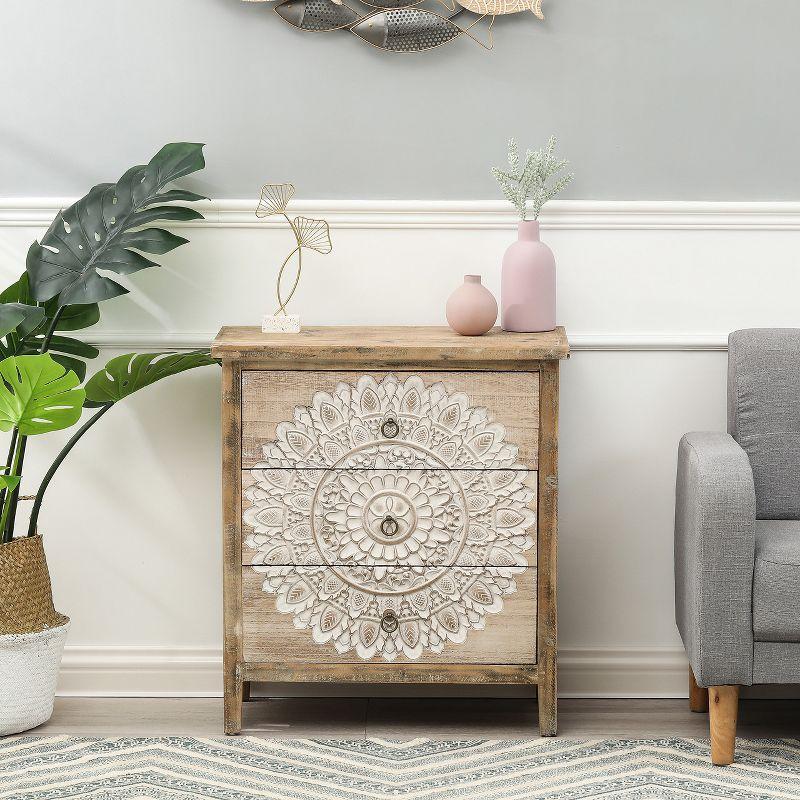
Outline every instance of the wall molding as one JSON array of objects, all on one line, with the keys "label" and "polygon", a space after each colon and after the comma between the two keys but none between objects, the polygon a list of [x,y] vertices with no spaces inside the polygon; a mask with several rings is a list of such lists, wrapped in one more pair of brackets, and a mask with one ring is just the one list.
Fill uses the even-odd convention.
[{"label": "wall molding", "polygon": [[[550,203],[541,218],[542,227],[550,230],[589,231],[800,231],[800,202],[637,201],[609,201],[567,200]],[[292,208],[296,213],[324,216],[334,228],[360,230],[391,229],[395,230],[436,229],[484,230],[488,229],[509,230],[516,226],[516,216],[503,201],[472,200],[468,201],[344,200],[319,199],[293,202]],[[582,331],[570,328],[570,341],[574,352],[691,352],[726,351],[728,331]],[[101,348],[175,350],[207,347],[217,331],[90,331],[84,335],[87,341]],[[187,223],[170,223],[173,228],[269,228],[284,224],[279,220],[259,220],[253,215],[256,202],[253,198],[204,201],[194,205],[205,214],[205,220]],[[59,210],[67,206],[76,198],[21,197],[0,199],[0,227],[45,227]]]},{"label": "wall molding", "polygon": [[[549,203],[540,219],[543,229],[582,230],[685,230],[800,231],[800,202],[646,201],[613,201],[565,200]],[[512,229],[516,227],[516,216],[505,202],[480,200],[453,201],[423,200],[319,200],[292,202],[292,211],[302,214],[318,214],[325,217],[333,228],[369,229]],[[206,218],[200,222],[170,222],[170,228],[197,227],[223,227],[254,228],[284,225],[281,220],[258,220],[254,214],[256,198],[204,201],[194,205]],[[0,226],[47,226],[58,210],[71,204],[77,198],[21,197],[17,198],[0,198]]]},{"label": "wall molding", "polygon": [[571,349],[576,352],[587,351],[607,352],[612,351],[658,351],[669,352],[692,351],[728,351],[728,333],[613,333],[569,332],[569,338]]},{"label": "wall molding", "polygon": [[[58,692],[59,696],[192,697],[218,697],[222,695],[222,651],[217,647],[181,648],[141,646],[68,646],[63,657]],[[566,648],[559,652],[559,671],[560,697],[686,697],[686,658],[681,647],[652,647],[648,648]]]},{"label": "wall molding", "polygon": [[[631,352],[644,351],[669,352],[696,351],[700,352],[717,351],[727,351],[727,333],[690,333],[686,334],[664,333],[598,333],[569,331],[569,341],[573,352]],[[94,331],[88,330],[83,338],[93,346],[109,349],[154,350],[187,350],[209,347],[217,332],[142,332]]]}]

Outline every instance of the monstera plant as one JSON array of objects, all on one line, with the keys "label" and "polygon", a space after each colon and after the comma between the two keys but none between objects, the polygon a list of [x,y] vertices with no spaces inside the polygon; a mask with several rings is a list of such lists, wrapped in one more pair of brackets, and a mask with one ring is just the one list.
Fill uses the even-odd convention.
[{"label": "monstera plant", "polygon": [[[204,167],[202,144],[172,143],[162,148],[146,165],[133,166],[115,183],[98,184],[81,200],[59,213],[41,240],[30,245],[23,275],[0,294],[0,431],[11,432],[7,461],[0,469],[0,687],[0,737],[42,724],[52,712],[57,672],[70,621],[54,609],[42,539],[37,533],[38,518],[47,489],[66,456],[91,427],[119,401],[156,382],[189,369],[215,363],[208,352],[129,354],[113,358],[86,381],[87,363],[99,356],[99,350],[72,335],[99,322],[101,302],[128,293],[128,289],[108,274],[127,276],[158,264],[143,254],[162,255],[188,241],[154,224],[160,221],[188,221],[201,218],[201,213],[179,202],[205,199],[191,192],[169,187],[172,182]],[[26,535],[15,536],[17,503],[24,476],[24,464],[28,438],[78,425],[86,409],[87,416],[51,464],[36,492]]]},{"label": "monstera plant", "polygon": [[168,188],[175,180],[205,167],[201,143],[171,143],[163,147],[147,164],[132,167],[115,183],[97,184],[87,195],[57,215],[44,236],[29,247],[24,274],[0,294],[0,430],[12,433],[6,465],[0,468],[0,541],[5,544],[15,539],[15,521],[28,438],[74,426],[85,409],[92,411],[52,463],[37,491],[26,535],[34,537],[45,492],[60,464],[83,435],[120,400],[158,381],[193,368],[216,363],[207,352],[126,354],[112,359],[86,381],[87,362],[99,357],[98,349],[68,334],[90,327],[100,320],[100,302],[128,293],[128,289],[106,273],[126,276],[158,264],[143,254],[161,255],[185,244],[188,240],[152,223],[201,219],[200,212],[178,203],[206,199],[184,189]]},{"label": "monstera plant", "polygon": [[[7,691],[0,692],[0,736],[25,730],[45,722],[52,712],[58,668],[70,620],[55,611],[41,536],[36,535],[39,515],[48,486],[69,452],[101,417],[127,396],[180,372],[216,363],[206,350],[187,353],[131,353],[113,358],[86,381],[87,364],[101,353],[73,334],[99,322],[101,302],[129,292],[126,287],[112,276],[127,275],[158,265],[144,254],[159,256],[185,244],[187,240],[152,223],[201,219],[201,213],[179,203],[205,199],[196,193],[168,187],[177,179],[203,168],[203,145],[179,142],[163,146],[147,164],[130,168],[116,183],[99,183],[85,197],[59,213],[40,241],[31,244],[22,276],[0,294],[0,430],[11,433],[6,465],[0,467],[0,683]],[[29,438],[78,425],[82,422],[50,466],[36,491],[26,535],[15,536],[17,502],[24,479],[25,454]]]}]

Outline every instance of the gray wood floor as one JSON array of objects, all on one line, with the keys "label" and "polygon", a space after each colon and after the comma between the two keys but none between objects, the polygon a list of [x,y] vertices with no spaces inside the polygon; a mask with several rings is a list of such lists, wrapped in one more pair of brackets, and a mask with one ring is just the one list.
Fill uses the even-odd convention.
[{"label": "gray wood floor", "polygon": [[[255,700],[246,704],[243,734],[276,738],[307,737],[353,738],[376,737],[403,739],[418,737],[443,738],[524,738],[537,736],[536,700],[522,698],[284,698]],[[115,736],[153,736],[172,735],[221,736],[221,699],[114,698],[57,698],[52,720],[32,732],[40,735]],[[708,715],[690,713],[687,700],[611,700],[563,699],[559,707],[559,735],[577,737],[641,738],[681,736],[708,737]],[[800,738],[800,701],[774,700],[745,700],[740,703],[739,736],[750,738]]]}]

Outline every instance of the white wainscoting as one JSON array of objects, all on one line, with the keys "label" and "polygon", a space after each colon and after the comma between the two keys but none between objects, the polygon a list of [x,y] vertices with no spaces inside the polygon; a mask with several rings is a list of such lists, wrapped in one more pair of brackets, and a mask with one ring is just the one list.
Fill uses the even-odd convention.
[{"label": "white wainscoting", "polygon": [[[567,326],[575,355],[562,366],[559,594],[562,694],[576,696],[672,696],[685,694],[685,662],[672,617],[672,508],[676,443],[683,431],[725,428],[726,337],[731,329],[755,326],[800,326],[800,203],[619,203],[574,201],[555,204],[542,219],[543,237],[554,249],[559,267],[559,321]],[[73,618],[60,689],[64,694],[202,695],[220,692],[219,373],[209,368],[158,385],[110,413],[74,451],[54,483],[41,519],[59,608]],[[296,205],[295,212],[330,220],[335,252],[308,258],[296,304],[307,324],[442,324],[444,301],[466,273],[481,273],[488,288],[499,291],[499,258],[513,236],[514,218],[498,203],[316,201]],[[271,302],[276,267],[291,247],[290,234],[273,222],[255,220],[252,200],[200,203],[206,221],[176,226],[192,243],[159,259],[165,266],[133,276],[134,293],[104,304],[102,323],[84,336],[104,348],[101,359],[126,350],[206,346],[221,324],[256,324]],[[0,201],[0,272],[8,283],[21,272],[28,245],[70,199],[22,198]],[[32,476],[41,475],[62,437],[54,434],[29,447]]]}]

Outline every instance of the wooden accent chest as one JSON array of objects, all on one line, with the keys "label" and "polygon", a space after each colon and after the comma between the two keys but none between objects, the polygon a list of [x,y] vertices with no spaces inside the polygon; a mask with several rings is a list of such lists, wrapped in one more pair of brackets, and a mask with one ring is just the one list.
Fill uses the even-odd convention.
[{"label": "wooden accent chest", "polygon": [[225,327],[211,348],[223,364],[223,477],[225,733],[238,734],[250,681],[273,681],[537,684],[541,735],[556,734],[556,547],[558,363],[570,353],[563,328],[543,334],[510,334],[494,331],[482,337],[462,337],[439,327],[307,328],[299,334],[264,334],[255,327]]}]

